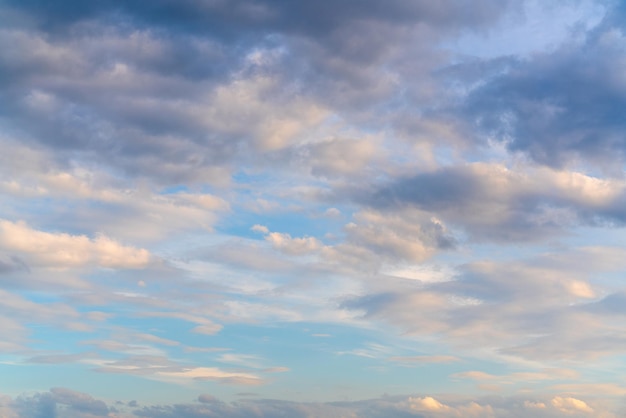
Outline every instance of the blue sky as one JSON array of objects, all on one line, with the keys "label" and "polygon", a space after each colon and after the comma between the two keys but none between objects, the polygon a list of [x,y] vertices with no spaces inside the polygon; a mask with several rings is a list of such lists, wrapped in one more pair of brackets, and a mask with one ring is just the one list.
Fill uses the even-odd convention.
[{"label": "blue sky", "polygon": [[626,411],[626,285],[626,177],[626,124],[622,111],[626,106],[626,9],[620,1],[391,0],[331,1],[238,0],[82,1],[6,0],[0,3],[0,416],[4,418],[387,417],[619,417]]}]

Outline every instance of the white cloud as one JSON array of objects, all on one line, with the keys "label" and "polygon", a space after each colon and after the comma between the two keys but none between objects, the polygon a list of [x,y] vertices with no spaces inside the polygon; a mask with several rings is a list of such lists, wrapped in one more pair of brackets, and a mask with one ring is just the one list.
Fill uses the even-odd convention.
[{"label": "white cloud", "polygon": [[445,411],[450,409],[449,407],[441,403],[435,399],[429,396],[427,397],[419,398],[415,398],[409,397],[408,401],[410,409],[418,411]]},{"label": "white cloud", "polygon": [[354,215],[353,221],[345,225],[346,240],[338,244],[324,247],[322,254],[323,260],[336,264],[341,269],[369,270],[382,268],[384,272],[396,270],[400,264],[413,266],[432,257],[442,248],[453,247],[454,239],[450,236],[444,224],[440,221],[419,210],[408,209],[394,213],[386,213],[381,211],[367,210],[360,211]]},{"label": "white cloud", "polygon": [[260,233],[265,234],[269,233],[269,229],[265,226],[256,224],[251,227],[251,229],[252,231]]},{"label": "white cloud", "polygon": [[19,254],[26,257],[28,264],[37,266],[61,268],[77,267],[89,265],[109,268],[128,269],[138,269],[146,267],[151,262],[151,255],[147,250],[123,245],[105,236],[101,235],[92,239],[83,235],[72,235],[65,233],[54,233],[41,231],[33,229],[24,222],[13,222],[6,220],[0,220],[0,245],[6,251]]},{"label": "white cloud", "polygon": [[190,366],[171,359],[156,351],[147,350],[143,352],[127,352],[130,356],[113,360],[109,359],[90,359],[89,363],[97,366],[97,371],[104,373],[127,374],[184,385],[188,384],[194,381],[214,381],[220,383],[245,386],[254,385],[262,385],[267,382],[258,374],[225,370],[215,367]]},{"label": "white cloud", "polygon": [[[201,124],[207,128],[236,136],[247,135],[251,137],[253,146],[262,151],[270,151],[284,148],[321,122],[327,116],[328,111],[318,104],[302,97],[297,97],[291,100],[281,101],[280,81],[269,76],[260,75],[252,78],[240,78],[226,85],[219,86],[209,98],[205,106],[189,109],[190,113]],[[278,100],[267,100],[268,97],[278,98]]]},{"label": "white cloud", "polygon": [[157,371],[156,373],[157,377],[162,377],[168,379],[185,381],[186,380],[211,380],[227,384],[250,386],[262,385],[266,382],[260,377],[256,375],[248,373],[230,372],[224,371],[217,368],[209,367],[196,367],[173,372],[165,371]]},{"label": "white cloud", "polygon": [[424,413],[429,417],[435,417],[439,416],[444,417],[482,417],[497,417],[496,413],[491,405],[482,405],[474,401],[463,404],[454,405],[454,406],[447,405],[434,398],[429,396],[423,397],[409,397],[407,401],[409,410]]},{"label": "white cloud", "polygon": [[[508,362],[512,358],[540,361],[568,358],[575,359],[596,358],[620,352],[624,340],[613,333],[623,327],[611,320],[607,312],[594,305],[598,297],[607,291],[592,277],[622,271],[625,261],[616,254],[625,254],[621,248],[580,248],[544,254],[526,260],[490,261],[473,262],[457,267],[456,275],[445,281],[421,281],[391,280],[390,276],[384,276],[386,281],[368,280],[361,294],[345,301],[343,306],[369,320],[377,320],[396,326],[415,336],[433,338],[453,347],[452,352],[458,355],[466,354],[500,358]],[[518,377],[532,380],[541,376],[528,374]],[[551,373],[554,377],[572,378]]]},{"label": "white cloud", "polygon": [[332,207],[333,208],[329,208],[324,212],[325,216],[332,217],[332,218],[341,216],[341,212],[339,209]]},{"label": "white cloud", "polygon": [[593,409],[587,405],[584,401],[571,397],[565,397],[555,396],[551,401],[551,405],[559,410],[563,412],[569,413],[580,412],[589,413],[593,413]]},{"label": "white cloud", "polygon": [[286,254],[294,256],[311,254],[316,252],[323,248],[323,243],[315,237],[292,237],[289,233],[271,232],[266,226],[260,225],[254,225],[251,229],[252,231],[263,234],[266,241],[271,244],[272,248]]},{"label": "white cloud", "polygon": [[314,237],[297,237],[293,238],[287,233],[270,232],[264,238],[271,244],[273,248],[290,255],[306,255],[320,250],[323,246],[321,242]]},{"label": "white cloud", "polygon": [[332,178],[341,175],[358,174],[363,176],[363,170],[369,168],[373,160],[378,159],[382,160],[383,156],[375,138],[363,138],[361,139],[334,139],[307,145],[302,151],[304,162],[310,164],[311,172],[317,176]]}]

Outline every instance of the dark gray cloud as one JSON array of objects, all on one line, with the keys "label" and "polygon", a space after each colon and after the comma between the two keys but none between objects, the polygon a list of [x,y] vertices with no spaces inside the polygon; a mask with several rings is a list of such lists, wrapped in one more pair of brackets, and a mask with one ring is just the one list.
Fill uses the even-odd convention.
[{"label": "dark gray cloud", "polygon": [[18,257],[14,256],[8,256],[4,254],[0,254],[0,275],[14,272],[19,271],[29,271],[28,265],[22,260]]},{"label": "dark gray cloud", "polygon": [[[288,146],[322,122],[326,114],[340,114],[354,122],[375,124],[372,116],[407,90],[399,81],[427,74],[437,63],[433,61],[432,42],[458,30],[489,26],[511,8],[509,2],[486,0],[471,4],[461,1],[432,2],[397,0],[383,4],[376,1],[356,2],[352,0],[300,4],[288,1],[162,1],[146,3],[141,1],[49,2],[34,1],[4,3],[4,13],[23,16],[0,33],[0,127],[21,140],[52,148],[57,159],[69,165],[77,161],[102,166],[117,173],[168,184],[190,181],[222,183],[229,177],[234,160],[256,165],[265,158],[246,158],[251,152],[257,155]],[[411,46],[411,55],[398,45]]]},{"label": "dark gray cloud", "polygon": [[626,155],[626,124],[621,111],[626,105],[626,82],[623,76],[623,67],[626,57],[624,49],[623,6],[618,6],[607,11],[607,17],[596,29],[585,35],[584,41],[571,41],[548,53],[536,54],[526,59],[519,59],[500,75],[485,80],[483,85],[470,93],[465,104],[465,115],[478,126],[480,139],[493,138],[504,143],[512,151],[521,151],[537,162],[556,167],[561,167],[582,162],[610,170],[621,169],[614,164],[623,161]]},{"label": "dark gray cloud", "polygon": [[353,189],[341,194],[351,196],[357,202],[391,214],[411,208],[434,214],[451,226],[462,227],[472,238],[480,240],[519,241],[542,239],[576,225],[622,225],[625,219],[624,204],[626,194],[621,180],[610,180],[562,171],[530,169],[526,172],[519,170],[514,171],[497,164],[485,164],[481,163],[447,167],[409,177],[398,177],[384,184],[367,189]]},{"label": "dark gray cloud", "polygon": [[422,22],[445,26],[475,26],[491,23],[507,7],[509,2],[490,0],[472,3],[464,1],[446,0],[436,4],[426,1],[393,0],[383,3],[371,0],[365,1],[348,0],[296,3],[286,0],[268,0],[262,1],[246,0],[205,2],[196,0],[175,1],[164,0],[148,3],[137,0],[102,0],[87,3],[69,0],[51,3],[39,0],[11,1],[8,4],[38,17],[41,25],[55,28],[81,20],[93,19],[108,14],[125,14],[150,24],[173,26],[180,30],[193,30],[208,33],[218,33],[224,36],[241,36],[241,31],[258,31],[302,33],[311,36],[324,36],[351,21],[366,20],[388,21],[397,24],[412,24]]}]

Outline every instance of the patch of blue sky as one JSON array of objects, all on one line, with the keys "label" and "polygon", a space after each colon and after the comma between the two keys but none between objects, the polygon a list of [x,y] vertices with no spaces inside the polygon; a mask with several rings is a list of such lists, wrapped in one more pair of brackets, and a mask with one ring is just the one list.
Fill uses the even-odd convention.
[{"label": "patch of blue sky", "polygon": [[342,214],[345,209],[340,206],[321,206],[307,208],[306,212],[285,210],[285,211],[262,213],[240,210],[235,215],[215,226],[216,231],[226,235],[231,235],[254,239],[262,239],[263,235],[251,230],[254,225],[266,226],[270,232],[288,233],[293,237],[311,236],[322,240],[330,233],[340,234],[343,226],[347,220],[344,216],[328,216],[328,210],[333,208],[338,209]]},{"label": "patch of blue sky", "polygon": [[189,186],[182,184],[178,184],[180,185],[175,185],[166,187],[160,190],[158,194],[164,195],[168,195],[182,193],[189,193],[194,191],[188,187]]},{"label": "patch of blue sky", "polygon": [[[34,358],[41,356],[45,356],[70,355],[79,353],[89,351],[89,347],[81,343],[86,339],[95,338],[94,333],[84,330],[78,331],[66,328],[64,323],[60,323],[52,325],[47,324],[43,324],[37,321],[26,323],[29,332],[27,345],[31,346],[32,352],[24,354],[23,359]],[[96,335],[103,331],[95,331]]]},{"label": "patch of blue sky", "polygon": [[580,247],[601,246],[621,248],[626,247],[626,236],[624,226],[620,225],[616,225],[610,228],[608,224],[607,227],[591,226],[580,226],[567,235],[567,244],[573,247]]},{"label": "patch of blue sky", "polygon": [[32,302],[39,304],[43,304],[63,302],[65,297],[61,294],[54,293],[29,289],[21,289],[13,293],[20,296]]},{"label": "patch of blue sky", "polygon": [[[118,400],[125,401],[137,400],[141,404],[158,404],[166,402],[174,403],[183,400],[191,401],[199,394],[200,390],[196,388],[192,389],[182,386],[134,375],[118,373],[102,373],[93,371],[94,366],[83,364],[33,364],[8,365],[0,363],[0,375],[9,377],[0,381],[0,389],[3,393],[15,396],[24,394],[47,391],[51,388],[62,387],[77,391],[86,392],[97,398],[101,398],[112,403]],[[141,386],[141,390],[136,389]]]},{"label": "patch of blue sky", "polygon": [[[413,350],[409,350],[406,341],[397,346],[393,343],[386,342],[385,336],[369,330],[329,324],[303,323],[282,323],[271,325],[255,325],[229,324],[218,334],[212,337],[190,336],[189,343],[197,348],[209,341],[218,346],[227,345],[231,350],[200,355],[206,359],[210,356],[220,357],[223,353],[256,357],[260,363],[268,367],[288,367],[290,372],[277,375],[273,380],[275,386],[299,387],[304,391],[325,379],[346,384],[350,381],[360,382],[361,389],[367,388],[367,395],[378,396],[383,388],[396,393],[400,392],[411,393],[423,389],[445,391],[450,374],[463,371],[467,366],[454,360],[448,364],[422,362],[407,360],[403,364],[399,358],[407,358],[420,352],[415,350],[420,344],[416,343]],[[321,391],[313,399],[322,399],[332,393]],[[498,370],[498,366],[490,364],[489,370]]]},{"label": "patch of blue sky", "polygon": [[46,366],[39,364],[5,364],[0,361],[0,373],[4,378],[0,380],[0,389],[4,393],[14,396],[25,393],[31,393],[41,391],[46,391],[52,387],[59,387],[61,381],[70,386],[75,386],[77,381],[99,391],[102,389],[101,383],[94,385],[89,384],[93,372],[86,370],[84,366],[79,364],[48,365]]},{"label": "patch of blue sky", "polygon": [[[194,347],[211,349],[231,348],[223,335],[224,331],[232,325],[228,325],[225,329],[213,335],[198,333],[193,331],[199,324],[177,317],[184,316],[185,312],[161,310],[152,310],[148,308],[125,308],[123,306],[116,309],[119,314],[108,319],[107,327],[95,335],[89,336],[89,340],[98,339],[107,339],[113,337],[119,338],[121,342],[127,342],[131,344],[153,345],[166,352],[183,350],[187,347]],[[143,339],[138,334],[149,334],[171,342],[165,344]]]}]

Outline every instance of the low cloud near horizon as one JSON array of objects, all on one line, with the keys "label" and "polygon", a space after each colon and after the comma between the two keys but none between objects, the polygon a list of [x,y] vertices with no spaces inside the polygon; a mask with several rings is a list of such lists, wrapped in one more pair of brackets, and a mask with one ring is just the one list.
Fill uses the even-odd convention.
[{"label": "low cloud near horizon", "polygon": [[297,418],[318,417],[343,417],[350,416],[367,418],[442,417],[492,417],[519,418],[529,416],[548,418],[579,416],[608,418],[617,416],[607,411],[602,404],[588,403],[572,396],[536,397],[531,398],[517,397],[488,397],[476,399],[444,396],[437,399],[431,396],[385,397],[369,400],[334,402],[294,402],[266,399],[224,402],[208,394],[199,395],[197,401],[170,405],[141,405],[135,401],[116,401],[109,405],[86,394],[63,388],[53,388],[46,392],[19,396],[14,399],[7,396],[0,396],[0,412],[8,418],[34,418],[64,416],[70,418],[93,418],[98,417],[121,418],[139,417],[154,418],[187,418],[211,416],[228,418],[253,416],[263,418],[286,416]]}]

